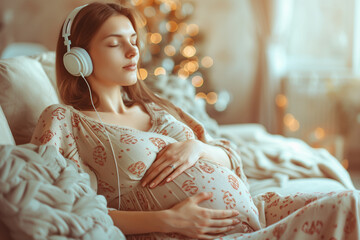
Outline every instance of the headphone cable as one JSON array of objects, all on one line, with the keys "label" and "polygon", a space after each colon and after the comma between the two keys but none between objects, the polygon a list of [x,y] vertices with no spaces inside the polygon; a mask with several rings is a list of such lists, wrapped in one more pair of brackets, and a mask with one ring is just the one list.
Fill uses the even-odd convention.
[{"label": "headphone cable", "polygon": [[109,141],[113,156],[114,162],[115,162],[117,178],[118,194],[118,210],[120,210],[120,184],[119,175],[118,166],[115,155],[114,151],[113,146],[108,133],[106,130],[105,125],[102,120],[96,109],[94,104],[93,101],[90,85],[88,83],[82,72],[80,72],[81,77],[84,79],[87,86],[89,90],[90,97],[91,103],[100,121],[101,122],[104,129],[106,135]]}]

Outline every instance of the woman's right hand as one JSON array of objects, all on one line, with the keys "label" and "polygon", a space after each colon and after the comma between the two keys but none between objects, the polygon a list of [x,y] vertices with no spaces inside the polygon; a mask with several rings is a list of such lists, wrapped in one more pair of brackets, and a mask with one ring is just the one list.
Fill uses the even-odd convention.
[{"label": "woman's right hand", "polygon": [[191,238],[202,239],[213,239],[235,228],[233,226],[240,222],[235,217],[240,213],[235,210],[217,210],[200,207],[198,204],[206,200],[212,199],[212,192],[201,192],[180,202],[170,209],[168,210],[169,216],[166,220],[168,227],[167,232],[176,232]]}]

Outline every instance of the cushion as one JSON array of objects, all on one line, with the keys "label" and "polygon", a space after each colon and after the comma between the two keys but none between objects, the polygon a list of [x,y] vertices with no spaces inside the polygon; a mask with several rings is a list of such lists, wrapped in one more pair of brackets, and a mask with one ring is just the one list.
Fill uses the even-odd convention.
[{"label": "cushion", "polygon": [[1,105],[0,107],[0,133],[1,131],[0,140],[0,145],[5,144],[15,145],[15,141],[12,135],[10,128],[2,110]]},{"label": "cushion", "polygon": [[0,104],[7,119],[16,144],[23,144],[29,142],[41,112],[48,106],[52,104],[59,103],[59,99],[55,89],[55,74],[54,70],[55,56],[55,52],[49,52],[33,57],[24,56],[0,60],[0,88],[2,91],[0,95]]}]

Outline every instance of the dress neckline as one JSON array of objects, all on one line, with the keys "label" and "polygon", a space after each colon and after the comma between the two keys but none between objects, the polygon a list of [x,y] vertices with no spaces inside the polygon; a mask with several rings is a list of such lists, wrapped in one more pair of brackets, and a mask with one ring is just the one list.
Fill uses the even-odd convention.
[{"label": "dress neckline", "polygon": [[[149,114],[150,118],[151,127],[147,130],[146,131],[138,129],[133,127],[114,124],[103,122],[103,125],[113,127],[125,129],[138,131],[141,132],[152,132],[156,129],[157,125],[157,123],[155,115],[151,107],[149,105],[152,103],[144,103],[144,105],[146,109],[148,114]],[[73,112],[86,119],[92,122],[94,122],[98,124],[102,124],[102,122],[98,119],[88,116],[80,111],[76,109],[72,106],[71,105],[67,105],[72,111]]]}]

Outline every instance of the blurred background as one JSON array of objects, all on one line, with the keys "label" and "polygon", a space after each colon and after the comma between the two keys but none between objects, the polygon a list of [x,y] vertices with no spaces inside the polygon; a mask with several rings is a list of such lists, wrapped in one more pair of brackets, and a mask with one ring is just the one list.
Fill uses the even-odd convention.
[{"label": "blurred background", "polygon": [[[179,76],[179,80],[190,81],[196,89],[196,98],[206,101],[207,112],[220,124],[245,123],[259,123],[265,126],[268,132],[301,139],[314,147],[322,147],[327,149],[347,168],[360,168],[360,1],[356,0],[127,0],[139,10],[143,17],[143,25],[148,31],[147,38],[149,47],[144,56],[144,63],[140,72],[143,80],[152,75],[173,74]],[[0,47],[1,59],[23,54],[32,54],[44,51],[54,51],[58,35],[67,14],[75,7],[92,1],[81,0],[1,0],[0,5]]]}]

